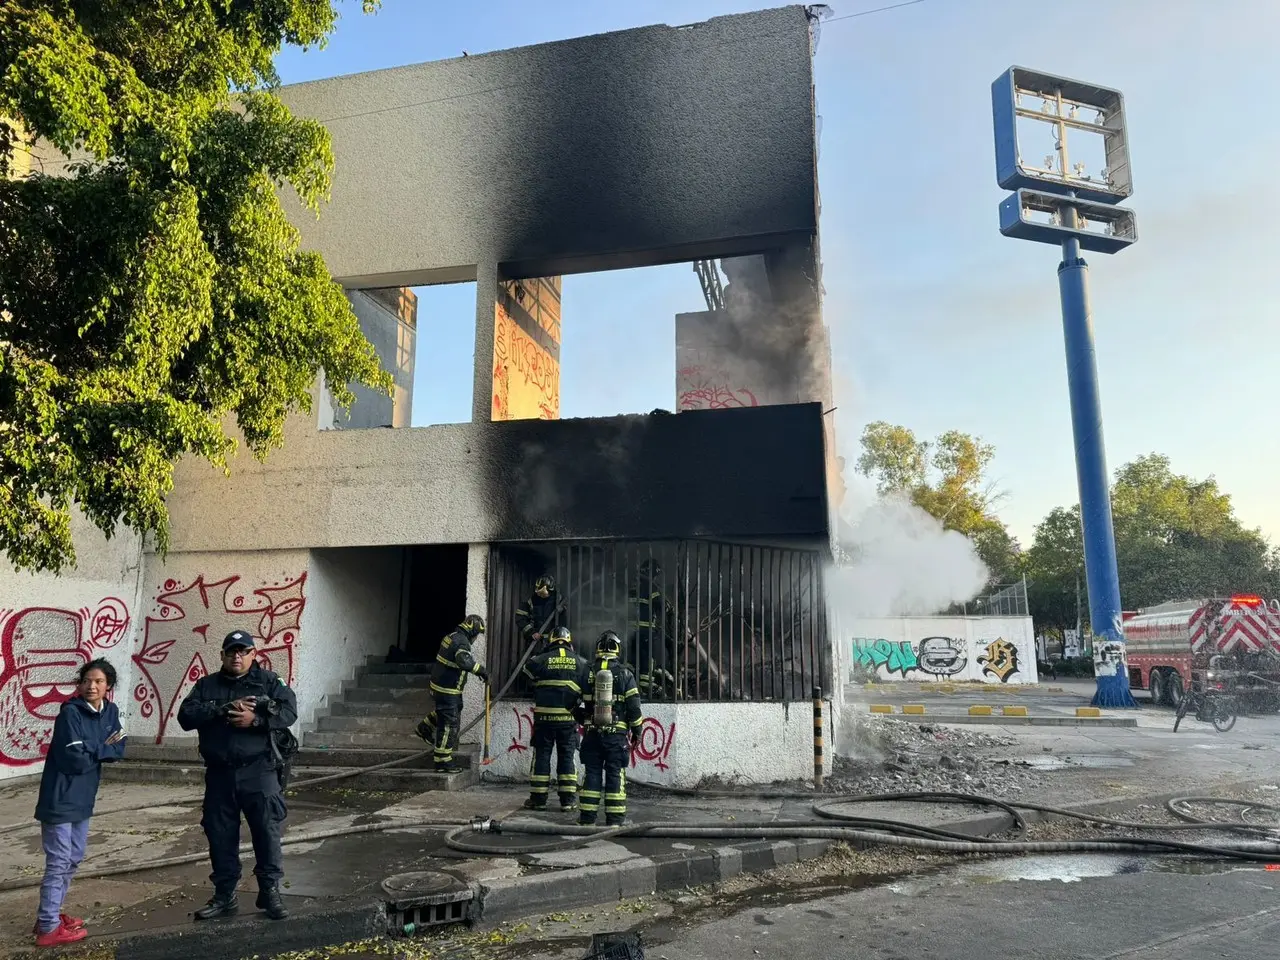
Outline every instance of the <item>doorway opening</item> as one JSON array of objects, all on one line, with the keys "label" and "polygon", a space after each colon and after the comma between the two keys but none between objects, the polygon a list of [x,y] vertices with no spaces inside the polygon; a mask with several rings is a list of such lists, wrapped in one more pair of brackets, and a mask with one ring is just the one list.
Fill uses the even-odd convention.
[{"label": "doorway opening", "polygon": [[431,662],[435,659],[441,640],[459,624],[466,615],[466,599],[468,548],[466,544],[413,546],[405,549],[405,568],[402,580],[405,616],[400,649],[405,660],[415,662]]}]

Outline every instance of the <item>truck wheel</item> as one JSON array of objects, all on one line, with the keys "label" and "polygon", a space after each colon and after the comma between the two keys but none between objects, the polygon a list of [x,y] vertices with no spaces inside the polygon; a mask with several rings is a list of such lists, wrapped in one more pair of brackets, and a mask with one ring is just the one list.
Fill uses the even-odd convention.
[{"label": "truck wheel", "polygon": [[1167,701],[1167,695],[1163,670],[1155,669],[1149,672],[1148,681],[1148,686],[1153,706],[1164,706]]},{"label": "truck wheel", "polygon": [[1175,708],[1180,706],[1185,696],[1183,681],[1179,673],[1172,670],[1166,674],[1164,683],[1166,700],[1169,705]]}]

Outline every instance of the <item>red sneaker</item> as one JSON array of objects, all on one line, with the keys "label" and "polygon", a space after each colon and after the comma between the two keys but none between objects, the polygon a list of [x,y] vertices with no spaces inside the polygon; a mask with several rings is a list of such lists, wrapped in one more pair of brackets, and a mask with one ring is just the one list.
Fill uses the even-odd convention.
[{"label": "red sneaker", "polygon": [[[62,913],[60,916],[61,924],[73,929],[83,928],[86,922],[81,918],[72,916]],[[33,926],[32,934],[38,936],[40,933],[38,919]]]},{"label": "red sneaker", "polygon": [[77,942],[87,937],[87,930],[83,927],[74,928],[66,926],[64,922],[51,932],[36,934],[36,947],[57,947]]}]

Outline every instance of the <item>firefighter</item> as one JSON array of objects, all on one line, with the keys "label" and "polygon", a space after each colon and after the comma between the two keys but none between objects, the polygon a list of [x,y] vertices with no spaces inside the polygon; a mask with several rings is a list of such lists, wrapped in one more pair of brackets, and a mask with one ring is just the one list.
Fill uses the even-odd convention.
[{"label": "firefighter", "polygon": [[559,599],[554,578],[548,574],[536,578],[533,595],[516,610],[516,622],[522,638],[526,644],[544,639],[541,632],[557,612]]},{"label": "firefighter", "polygon": [[523,669],[534,685],[534,723],[531,741],[534,750],[530,797],[524,807],[533,810],[546,810],[550,785],[551,755],[554,748],[557,758],[557,786],[561,811],[577,810],[578,784],[574,756],[578,746],[576,710],[583,697],[581,682],[591,665],[587,660],[576,653],[569,628],[559,626],[552,629],[545,650],[532,658]]},{"label": "firefighter", "polygon": [[666,667],[675,665],[674,637],[668,635],[666,624],[668,614],[667,603],[660,589],[661,569],[653,560],[646,560],[639,565],[636,584],[631,588],[629,599],[630,609],[628,655],[626,662],[631,665],[638,680],[638,688],[649,700],[674,698],[675,679]]},{"label": "firefighter", "polygon": [[642,720],[642,707],[635,677],[631,670],[618,659],[621,649],[621,641],[617,633],[608,629],[597,639],[595,660],[587,672],[583,693],[583,703],[577,715],[585,727],[580,756],[586,769],[585,782],[580,797],[580,825],[595,825],[603,793],[606,821],[609,826],[623,826],[626,816],[626,770],[630,757],[630,745],[639,739]]},{"label": "firefighter", "polygon": [[451,773],[461,769],[454,764],[454,751],[457,745],[463,702],[462,694],[468,674],[474,674],[487,684],[488,674],[484,667],[476,662],[471,649],[472,642],[486,630],[483,617],[470,613],[457,628],[442,640],[432,671],[430,687],[433,693],[434,711],[418,725],[419,735],[432,734],[434,768],[436,772]]}]

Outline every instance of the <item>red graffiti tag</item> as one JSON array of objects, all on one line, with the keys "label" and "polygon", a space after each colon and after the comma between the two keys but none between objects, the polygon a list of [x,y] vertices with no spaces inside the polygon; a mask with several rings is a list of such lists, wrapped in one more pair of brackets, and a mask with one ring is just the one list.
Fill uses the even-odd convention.
[{"label": "red graffiti tag", "polygon": [[533,719],[531,711],[522,714],[518,708],[514,707],[512,709],[516,719],[517,729],[511,744],[507,749],[507,753],[514,752],[522,753],[530,749],[530,744],[533,728]]},{"label": "red graffiti tag", "polygon": [[39,762],[47,752],[55,721],[63,703],[75,692],[74,677],[79,668],[119,642],[127,632],[131,618],[126,604],[116,597],[100,599],[94,613],[87,607],[76,610],[51,607],[36,607],[0,612],[0,765],[22,766]]},{"label": "red graffiti tag", "polygon": [[669,769],[668,758],[674,742],[676,727],[674,721],[666,728],[657,720],[651,717],[643,721],[638,741],[634,742],[631,751],[631,765],[634,769],[639,759],[651,763],[661,772]]},{"label": "red graffiti tag", "polygon": [[166,580],[155,599],[156,615],[146,617],[145,630],[132,659],[142,673],[132,693],[144,722],[136,733],[154,737],[156,743],[162,743],[168,724],[191,686],[219,663],[221,639],[236,628],[254,635],[258,664],[278,674],[287,683],[293,683],[294,645],[300,636],[301,617],[305,604],[304,588],[306,572],[293,579],[244,592],[236,575],[212,583],[199,576],[186,587],[176,580]]},{"label": "red graffiti tag", "polygon": [[721,409],[758,406],[759,402],[754,393],[745,387],[735,387],[726,382],[722,382],[723,377],[700,366],[682,368],[678,373],[678,380],[682,387],[678,399],[678,410]]}]

